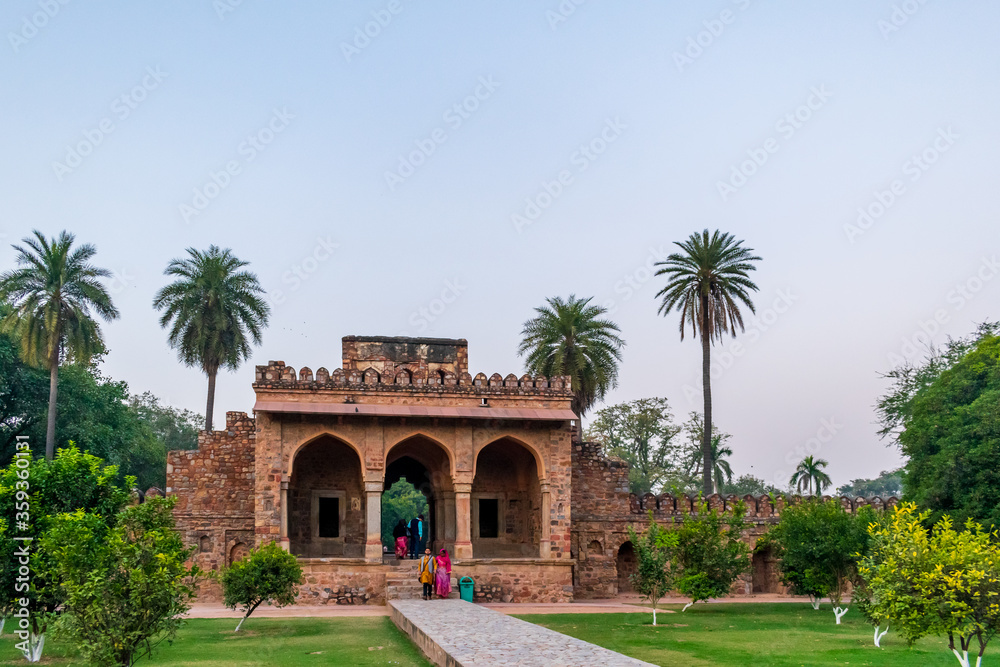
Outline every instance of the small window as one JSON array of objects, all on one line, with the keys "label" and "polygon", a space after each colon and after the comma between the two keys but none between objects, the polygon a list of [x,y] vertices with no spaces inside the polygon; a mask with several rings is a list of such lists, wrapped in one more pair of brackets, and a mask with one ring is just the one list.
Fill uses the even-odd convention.
[{"label": "small window", "polygon": [[479,499],[479,538],[497,538],[499,535],[499,503],[498,499]]},{"label": "small window", "polygon": [[338,538],[340,535],[340,525],[339,498],[335,497],[321,497],[318,499],[319,509],[318,523],[319,531],[319,537],[324,538]]}]

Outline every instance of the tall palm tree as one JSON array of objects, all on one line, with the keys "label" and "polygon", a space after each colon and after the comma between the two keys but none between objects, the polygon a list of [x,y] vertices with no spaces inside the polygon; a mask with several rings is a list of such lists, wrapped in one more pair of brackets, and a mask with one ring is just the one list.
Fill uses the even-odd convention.
[{"label": "tall palm tree", "polygon": [[712,411],[710,369],[710,349],[713,342],[728,332],[735,337],[737,328],[744,330],[740,302],[752,312],[756,311],[748,293],[759,290],[747,275],[756,268],[752,263],[761,259],[754,255],[752,249],[743,247],[743,242],[729,234],[716,231],[710,235],[706,228],[701,234],[692,234],[685,242],[674,242],[684,252],[672,254],[666,259],[655,264],[661,267],[655,274],[667,276],[668,284],[655,295],[662,299],[658,312],[665,316],[675,309],[680,312],[680,334],[683,341],[686,325],[690,323],[692,335],[699,334],[701,338],[703,358],[704,423],[702,440],[703,458],[703,491],[707,495],[713,491],[711,463]]},{"label": "tall palm tree", "polygon": [[519,356],[527,355],[526,368],[531,374],[548,376],[569,375],[574,396],[572,407],[581,420],[587,411],[611,389],[617,386],[618,366],[621,359],[621,348],[626,344],[619,336],[620,329],[614,322],[603,317],[607,312],[605,308],[590,304],[592,298],[582,299],[572,295],[565,301],[560,297],[546,299],[548,305],[535,308],[537,316],[525,322],[522,331],[522,341],[518,349]]},{"label": "tall palm tree", "polygon": [[91,265],[89,261],[97,251],[92,244],[83,244],[73,249],[74,235],[62,230],[56,238],[46,239],[40,231],[33,229],[33,237],[23,238],[24,247],[15,245],[17,268],[0,274],[0,300],[8,301],[12,307],[0,325],[0,329],[19,341],[22,357],[25,363],[49,368],[50,380],[46,435],[46,458],[51,461],[54,455],[59,364],[61,360],[84,364],[105,351],[100,327],[91,315],[91,310],[107,322],[120,316],[108,292],[98,279],[111,276],[108,270]]},{"label": "tall palm tree", "polygon": [[828,465],[828,461],[821,459],[815,459],[810,455],[803,459],[798,465],[790,480],[790,484],[796,486],[800,494],[802,491],[803,487],[807,488],[809,495],[813,495],[814,486],[817,494],[821,493],[824,489],[829,487],[832,483],[830,477],[821,470]]},{"label": "tall palm tree", "polygon": [[160,321],[161,328],[170,326],[168,341],[186,365],[200,367],[208,377],[208,391],[205,424],[205,431],[212,432],[216,377],[220,368],[237,369],[251,354],[251,344],[260,345],[262,329],[267,325],[271,309],[261,297],[263,291],[255,274],[240,269],[249,263],[234,256],[230,249],[221,250],[213,244],[205,253],[192,248],[187,249],[188,259],[172,259],[163,274],[178,278],[156,294],[153,303],[155,309],[164,311]]}]

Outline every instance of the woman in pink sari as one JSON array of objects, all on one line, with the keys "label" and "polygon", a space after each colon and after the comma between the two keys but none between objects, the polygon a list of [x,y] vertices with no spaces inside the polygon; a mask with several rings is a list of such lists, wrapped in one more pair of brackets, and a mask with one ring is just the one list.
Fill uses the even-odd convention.
[{"label": "woman in pink sari", "polygon": [[407,552],[407,531],[404,519],[400,519],[398,523],[393,530],[393,537],[395,541],[395,556],[400,560],[405,559]]},{"label": "woman in pink sari", "polygon": [[447,598],[451,591],[451,577],[452,569],[451,562],[446,549],[441,549],[440,554],[436,557],[435,592],[440,598]]}]

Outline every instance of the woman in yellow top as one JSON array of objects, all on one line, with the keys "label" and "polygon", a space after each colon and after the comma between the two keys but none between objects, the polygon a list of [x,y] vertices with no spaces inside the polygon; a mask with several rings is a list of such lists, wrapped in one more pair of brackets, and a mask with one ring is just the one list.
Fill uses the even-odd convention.
[{"label": "woman in yellow top", "polygon": [[423,600],[430,600],[433,592],[433,585],[435,577],[436,566],[435,559],[431,554],[430,548],[426,548],[424,553],[420,558],[418,564],[418,576],[419,580],[423,585]]}]

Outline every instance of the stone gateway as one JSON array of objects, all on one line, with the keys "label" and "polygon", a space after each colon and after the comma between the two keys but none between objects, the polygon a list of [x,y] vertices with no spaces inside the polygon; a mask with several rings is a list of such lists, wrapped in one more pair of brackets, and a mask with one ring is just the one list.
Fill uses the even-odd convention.
[{"label": "stone gateway", "polygon": [[[691,499],[648,496],[642,499],[629,495],[627,465],[604,456],[597,445],[573,442],[575,416],[568,378],[469,374],[467,341],[458,339],[345,336],[340,369],[295,369],[278,360],[256,368],[254,416],[228,411],[225,430],[199,434],[198,449],[168,452],[166,494],[178,497],[174,515],[187,543],[197,548],[191,559],[204,570],[216,570],[241,558],[255,545],[274,540],[299,558],[305,575],[298,602],[322,604],[382,604],[396,564],[384,558],[381,536],[381,496],[403,477],[427,498],[426,534],[431,549],[447,548],[453,556],[455,575],[475,578],[477,599],[523,602],[564,602],[576,598],[611,597],[627,586],[627,571],[635,563],[627,542],[627,525],[644,525],[648,508],[665,524],[692,510]],[[778,592],[773,560],[762,556],[745,583],[748,592]],[[781,510],[766,497],[748,500],[755,529],[748,539],[754,541]],[[218,584],[207,581],[200,590],[201,600],[219,600]],[[713,507],[724,507],[727,500],[713,495]]]}]

